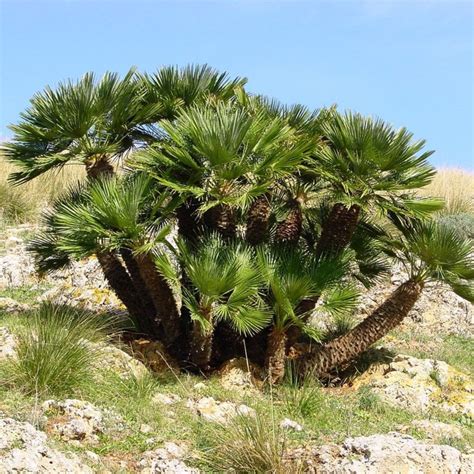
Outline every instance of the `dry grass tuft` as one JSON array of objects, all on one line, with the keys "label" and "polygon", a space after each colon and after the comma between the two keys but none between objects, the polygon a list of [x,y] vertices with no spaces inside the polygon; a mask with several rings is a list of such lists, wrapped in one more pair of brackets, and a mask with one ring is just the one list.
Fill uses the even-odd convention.
[{"label": "dry grass tuft", "polygon": [[463,169],[451,168],[441,168],[436,175],[431,183],[419,191],[421,195],[426,196],[443,198],[446,203],[443,214],[453,214],[474,213],[474,174]]},{"label": "dry grass tuft", "polygon": [[7,224],[30,223],[36,221],[41,211],[56,197],[77,181],[82,180],[85,176],[84,166],[78,165],[67,165],[61,170],[54,170],[43,175],[25,184],[18,186],[11,185],[8,181],[8,177],[12,172],[16,170],[15,166],[0,157],[0,220]]}]

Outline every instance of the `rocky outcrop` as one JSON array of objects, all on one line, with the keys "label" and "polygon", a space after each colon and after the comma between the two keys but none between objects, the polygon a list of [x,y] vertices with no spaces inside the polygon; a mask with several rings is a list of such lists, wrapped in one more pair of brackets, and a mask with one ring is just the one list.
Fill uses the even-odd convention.
[{"label": "rocky outcrop", "polygon": [[4,327],[0,327],[0,361],[10,358],[14,358],[16,355],[16,340],[13,334],[9,330],[8,328]]},{"label": "rocky outcrop", "polygon": [[257,388],[262,388],[264,375],[262,369],[251,362],[244,358],[234,358],[224,363],[220,368],[218,374],[220,381],[224,388],[231,390],[247,391],[255,393]]},{"label": "rocky outcrop", "polygon": [[292,466],[297,466],[307,473],[330,474],[389,474],[398,473],[421,474],[426,473],[435,474],[468,474],[474,472],[474,454],[466,455],[451,446],[427,444],[408,436],[397,433],[391,433],[384,435],[374,435],[366,437],[347,438],[341,446],[331,445],[309,448],[299,448],[292,451],[288,454],[289,471]]},{"label": "rocky outcrop", "polygon": [[93,444],[97,443],[99,439],[99,435],[105,431],[105,418],[109,418],[109,425],[111,420],[116,430],[123,422],[119,416],[109,412],[105,413],[95,406],[88,402],[74,399],[67,399],[63,401],[49,400],[43,403],[41,408],[47,419],[47,431],[53,433],[64,441],[79,445],[82,443]]},{"label": "rocky outcrop", "polygon": [[102,343],[89,343],[92,347],[100,353],[100,357],[96,359],[94,368],[98,371],[99,377],[105,371],[114,373],[122,378],[134,377],[138,379],[142,377],[147,376],[149,372],[145,365],[140,361],[130,356],[130,355],[119,348],[110,344]]},{"label": "rocky outcrop", "polygon": [[198,474],[200,470],[188,467],[182,460],[187,456],[187,451],[184,446],[169,442],[165,442],[163,447],[143,453],[142,458],[138,464],[139,469],[142,474]]},{"label": "rocky outcrop", "polygon": [[7,297],[0,297],[0,311],[2,311],[8,313],[16,313],[20,312],[27,311],[30,309],[29,305],[22,303],[19,302],[11,298]]},{"label": "rocky outcrop", "polygon": [[425,412],[431,409],[439,409],[450,413],[466,415],[474,418],[474,385],[470,378],[442,361],[427,359],[419,359],[405,355],[397,355],[391,363],[375,366],[354,381],[354,387],[368,386],[385,401],[391,404],[415,411]]},{"label": "rocky outcrop", "polygon": [[50,473],[87,474],[93,472],[91,468],[85,464],[76,456],[72,454],[65,454],[49,446],[47,442],[47,438],[46,434],[34,428],[31,424],[14,420],[10,418],[0,418],[0,473]]},{"label": "rocky outcrop", "polygon": [[196,401],[191,399],[187,401],[187,407],[207,421],[223,424],[227,424],[229,421],[237,416],[255,416],[255,410],[244,404],[239,405],[231,402],[225,401],[224,402],[218,401],[211,397],[205,397]]}]

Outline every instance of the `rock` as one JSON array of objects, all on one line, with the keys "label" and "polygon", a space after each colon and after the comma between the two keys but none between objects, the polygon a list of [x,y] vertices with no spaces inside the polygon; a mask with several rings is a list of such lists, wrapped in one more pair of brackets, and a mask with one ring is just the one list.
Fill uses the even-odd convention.
[{"label": "rock", "polygon": [[194,384],[193,388],[198,391],[201,391],[206,389],[206,384],[202,382],[197,382],[199,383]]},{"label": "rock", "polygon": [[88,474],[93,472],[91,468],[85,464],[81,462],[77,456],[73,454],[65,454],[48,446],[46,434],[35,429],[31,424],[23,422],[19,422],[10,418],[0,418],[0,473],[67,473]]},{"label": "rock", "polygon": [[431,409],[439,409],[447,412],[474,417],[474,385],[469,377],[453,368],[444,362],[430,359],[419,359],[402,354],[396,356],[390,364],[383,364],[373,367],[356,379],[354,383],[354,387],[368,386],[386,402],[403,408],[425,412]]},{"label": "rock", "polygon": [[175,394],[168,394],[156,393],[152,398],[152,402],[154,403],[166,405],[171,405],[181,401],[181,397]]},{"label": "rock", "polygon": [[152,432],[153,430],[153,429],[150,425],[143,423],[140,427],[140,432],[144,434],[148,434]]},{"label": "rock", "polygon": [[143,453],[142,458],[138,464],[141,474],[157,474],[161,473],[166,474],[198,474],[200,471],[196,469],[188,467],[183,461],[183,459],[187,453],[185,448],[174,443],[166,442],[163,447]]},{"label": "rock", "polygon": [[55,433],[62,439],[69,442],[85,442],[91,444],[98,442],[98,434],[103,433],[103,415],[101,411],[93,405],[84,401],[72,399],[67,399],[62,402],[51,400],[46,401],[42,405],[43,412],[54,412],[57,416],[50,416],[48,420],[48,426],[51,431]]},{"label": "rock", "polygon": [[256,388],[261,388],[263,381],[263,376],[262,371],[259,367],[243,358],[234,358],[224,363],[219,370],[218,374],[223,387],[232,390],[238,390],[255,391]]},{"label": "rock", "polygon": [[5,327],[0,327],[0,361],[9,358],[14,358],[16,355],[16,340],[13,334]]},{"label": "rock", "polygon": [[91,285],[87,285],[80,287],[73,286],[69,283],[61,283],[48,290],[38,298],[38,302],[46,301],[50,301],[57,304],[65,304],[85,309],[90,311],[120,313],[126,311],[122,303],[111,289],[105,286],[101,287],[96,287]]},{"label": "rock", "polygon": [[297,448],[288,454],[289,465],[300,464],[306,473],[331,474],[388,474],[397,473],[418,474],[427,473],[446,474],[471,473],[474,459],[473,455],[465,455],[451,446],[427,444],[408,436],[397,433],[390,433],[385,435],[374,435],[366,437],[350,438],[346,439],[342,446],[330,445],[311,448]]},{"label": "rock", "polygon": [[294,431],[300,432],[303,431],[303,427],[295,421],[294,421],[290,419],[286,418],[282,420],[280,424],[280,428],[285,430]]},{"label": "rock", "polygon": [[104,343],[88,343],[94,348],[100,351],[101,355],[95,363],[95,368],[100,371],[105,370],[115,372],[120,378],[124,379],[131,376],[138,379],[148,375],[148,370],[144,364],[117,347],[113,345]]},{"label": "rock", "polygon": [[193,400],[188,400],[187,405],[188,408],[195,412],[204,419],[211,422],[226,424],[233,418],[239,415],[242,416],[255,416],[255,410],[243,404],[238,405],[231,402],[220,402],[211,397],[205,397],[198,400],[197,402]]},{"label": "rock", "polygon": [[179,366],[175,360],[170,356],[161,342],[143,339],[132,340],[131,346],[131,350],[135,357],[152,370],[153,372],[160,373],[171,371],[176,373],[179,372]]},{"label": "rock", "polygon": [[26,251],[19,253],[12,253],[11,249],[7,249],[8,253],[5,255],[0,257],[0,288],[25,286],[37,281],[33,261],[30,256],[26,254]]},{"label": "rock", "polygon": [[0,297],[0,311],[3,311],[7,313],[14,313],[26,311],[30,310],[30,306],[28,304],[20,303],[15,300],[11,298],[5,297]]},{"label": "rock", "polygon": [[426,419],[424,420],[416,420],[412,421],[411,426],[415,428],[423,431],[428,439],[434,440],[451,439],[462,439],[463,436],[460,428],[454,425],[449,424],[440,422],[432,421]]}]

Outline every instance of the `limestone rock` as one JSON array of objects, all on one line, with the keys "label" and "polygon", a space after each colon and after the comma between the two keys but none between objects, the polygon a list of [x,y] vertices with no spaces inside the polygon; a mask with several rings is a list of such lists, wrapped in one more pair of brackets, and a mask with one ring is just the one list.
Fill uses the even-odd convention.
[{"label": "limestone rock", "polygon": [[263,382],[262,370],[259,367],[243,358],[234,358],[224,363],[219,370],[218,374],[223,387],[231,390],[235,389],[238,390],[255,391],[255,389],[262,386]]},{"label": "limestone rock", "polygon": [[175,394],[170,394],[156,393],[152,398],[152,402],[157,404],[170,405],[177,403],[177,402],[181,401],[181,397]]},{"label": "limestone rock", "polygon": [[19,303],[19,302],[11,298],[5,297],[0,297],[0,311],[3,311],[7,313],[15,313],[24,311],[28,311],[31,307],[28,305],[23,303]]},{"label": "limestone rock", "polygon": [[161,373],[171,371],[179,372],[179,367],[176,361],[170,356],[161,342],[144,339],[138,339],[131,342],[131,350],[135,357],[142,362],[154,372]]},{"label": "limestone rock", "polygon": [[138,360],[132,357],[127,353],[114,345],[103,343],[89,343],[92,347],[100,352],[100,356],[95,363],[95,368],[101,371],[105,370],[114,372],[121,378],[133,377],[138,378],[144,377],[148,374],[148,370],[144,364]]},{"label": "limestone rock", "polygon": [[255,416],[255,411],[251,408],[244,404],[237,405],[237,404],[230,402],[221,402],[216,400],[212,397],[205,397],[196,401],[192,400],[188,400],[187,405],[188,408],[195,412],[204,419],[211,422],[226,424],[233,418],[239,415],[242,416]]},{"label": "limestone rock", "polygon": [[19,422],[10,418],[0,418],[0,473],[49,473],[88,474],[93,472],[91,468],[80,461],[76,455],[62,453],[48,446],[46,434],[35,429],[31,424],[23,422]]},{"label": "limestone rock", "polygon": [[311,448],[298,448],[290,452],[288,456],[290,466],[299,463],[307,473],[330,474],[387,474],[400,473],[421,474],[425,473],[448,474],[471,473],[474,459],[472,455],[465,455],[451,446],[427,444],[408,436],[397,433],[390,433],[385,435],[374,435],[366,437],[350,438],[346,439],[342,446],[330,445]]},{"label": "limestone rock", "polygon": [[57,416],[51,416],[48,422],[49,429],[65,441],[94,443],[98,442],[98,434],[103,432],[103,413],[93,405],[84,401],[72,399],[67,399],[61,402],[53,400],[49,400],[43,403],[42,408],[43,412],[54,412]]},{"label": "limestone rock", "polygon": [[463,437],[461,429],[457,426],[445,423],[427,420],[428,419],[422,420],[416,420],[412,421],[411,425],[415,428],[424,432],[427,438],[432,440],[453,439],[460,439]]},{"label": "limestone rock", "polygon": [[474,417],[474,385],[469,377],[453,368],[444,362],[430,359],[419,359],[401,354],[396,356],[390,364],[384,364],[374,367],[355,380],[354,387],[368,386],[384,400],[389,403],[403,408],[425,412],[433,408],[452,413]]},{"label": "limestone rock", "polygon": [[198,474],[200,471],[196,469],[188,467],[183,461],[183,459],[187,453],[186,449],[182,446],[170,442],[166,442],[163,447],[143,453],[142,458],[138,464],[141,474]]},{"label": "limestone rock", "polygon": [[3,359],[12,358],[16,356],[16,340],[13,334],[5,327],[0,327],[0,361]]},{"label": "limestone rock", "polygon": [[57,304],[65,304],[82,308],[87,310],[96,311],[111,312],[116,313],[124,310],[124,306],[112,290],[106,286],[100,287],[96,287],[92,285],[87,285],[80,287],[73,286],[69,283],[60,283],[44,293],[38,298],[38,302],[46,301],[50,301]]},{"label": "limestone rock", "polygon": [[280,428],[285,430],[294,431],[300,432],[303,431],[303,427],[295,421],[288,418],[284,418],[280,423]]}]

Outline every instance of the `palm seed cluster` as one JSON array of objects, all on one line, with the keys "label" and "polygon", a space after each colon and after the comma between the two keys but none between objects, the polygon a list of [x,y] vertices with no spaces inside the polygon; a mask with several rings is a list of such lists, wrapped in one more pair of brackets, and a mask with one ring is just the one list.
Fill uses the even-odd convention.
[{"label": "palm seed cluster", "polygon": [[[207,372],[232,357],[243,356],[266,367],[271,384],[282,380],[288,357],[302,374],[324,377],[345,367],[404,320],[429,281],[443,281],[461,296],[473,302],[474,261],[472,243],[430,218],[443,204],[439,199],[417,198],[413,191],[430,183],[436,172],[428,162],[431,153],[404,128],[397,130],[381,120],[350,112],[341,113],[334,107],[311,111],[302,105],[287,106],[245,90],[246,80],[220,73],[205,65],[182,68],[165,67],[150,75],[132,70],[123,77],[109,72],[97,81],[92,73],[36,94],[17,125],[13,125],[14,139],[3,146],[3,153],[19,170],[9,178],[18,185],[74,162],[84,164],[88,176],[55,201],[44,214],[43,231],[28,245],[42,274],[66,267],[73,261],[95,255],[109,284],[126,307],[135,324],[135,334],[161,341],[185,370]],[[406,266],[406,280],[361,323],[329,336],[314,323],[322,315],[340,318],[356,309],[361,290],[374,284],[397,261]]]}]

